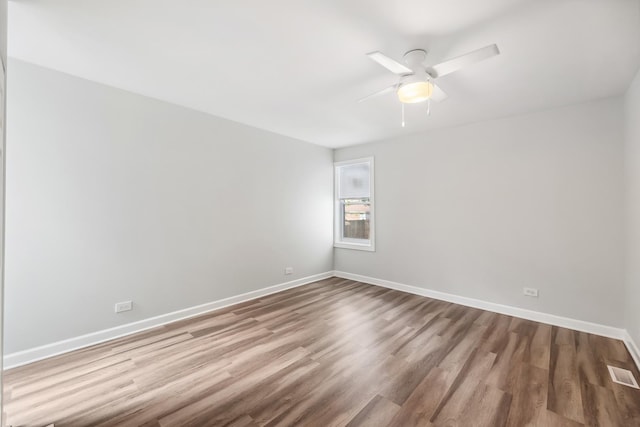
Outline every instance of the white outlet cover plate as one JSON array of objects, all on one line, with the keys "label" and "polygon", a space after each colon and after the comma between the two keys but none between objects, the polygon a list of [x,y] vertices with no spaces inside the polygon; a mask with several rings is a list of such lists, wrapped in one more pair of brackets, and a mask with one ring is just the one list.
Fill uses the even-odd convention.
[{"label": "white outlet cover plate", "polygon": [[132,310],[132,301],[123,301],[125,302],[120,302],[115,304],[115,312],[118,313]]}]

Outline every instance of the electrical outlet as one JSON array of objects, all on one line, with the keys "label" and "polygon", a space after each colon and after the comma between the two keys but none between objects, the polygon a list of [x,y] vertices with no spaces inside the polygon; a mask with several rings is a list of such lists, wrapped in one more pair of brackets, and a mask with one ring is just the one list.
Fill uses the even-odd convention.
[{"label": "electrical outlet", "polygon": [[538,295],[538,289],[532,288],[523,288],[523,293],[525,296],[536,297],[537,299]]},{"label": "electrical outlet", "polygon": [[132,301],[123,301],[125,302],[120,302],[115,304],[115,313],[119,313],[132,310]]},{"label": "electrical outlet", "polygon": [[285,275],[289,275],[293,274],[293,267],[286,267],[285,270]]}]

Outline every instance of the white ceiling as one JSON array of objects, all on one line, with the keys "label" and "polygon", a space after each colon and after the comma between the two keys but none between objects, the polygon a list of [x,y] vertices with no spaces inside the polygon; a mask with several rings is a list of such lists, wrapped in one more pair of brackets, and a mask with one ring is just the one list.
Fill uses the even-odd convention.
[{"label": "white ceiling", "polygon": [[[474,122],[624,93],[640,64],[640,0],[272,0],[184,0],[18,0],[9,2],[9,53],[12,57],[289,136],[330,147],[339,147],[434,128]],[[377,49],[399,60],[408,49],[425,48],[430,52],[427,62],[434,63],[496,42],[503,54],[437,81],[450,98],[432,107],[432,116],[426,117],[424,105],[407,106],[407,128],[400,127],[400,104],[392,94],[358,105],[358,98],[397,82],[397,78],[364,55]]]}]

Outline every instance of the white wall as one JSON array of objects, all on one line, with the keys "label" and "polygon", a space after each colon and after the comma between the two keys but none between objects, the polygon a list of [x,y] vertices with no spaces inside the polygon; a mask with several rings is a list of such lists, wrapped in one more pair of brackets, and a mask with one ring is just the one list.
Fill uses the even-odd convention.
[{"label": "white wall", "polygon": [[[8,235],[5,344],[10,353],[326,271],[334,269],[494,302],[630,329],[638,339],[640,322],[632,309],[625,323],[619,301],[640,298],[639,281],[628,281],[625,294],[623,271],[624,243],[623,230],[623,99],[617,98],[342,149],[335,152],[197,112],[16,61],[11,61],[9,102]],[[376,187],[377,252],[371,253],[332,248],[332,161],[375,155]],[[638,116],[638,78],[627,98],[627,117]],[[135,311],[114,315],[114,302],[134,299]],[[522,296],[523,286],[540,288],[539,300]],[[640,164],[635,181],[640,210]],[[295,267],[294,276],[283,276],[284,266]],[[639,128],[628,119],[629,136]],[[627,143],[627,151],[640,145]]]},{"label": "white wall", "polygon": [[638,305],[640,301],[640,70],[628,91],[625,98],[625,152],[627,235],[626,292],[625,296],[626,306],[626,313],[625,326],[636,343],[640,346],[640,309]]},{"label": "white wall", "polygon": [[0,58],[2,58],[3,63],[6,64],[7,58],[7,27],[8,5],[8,0],[0,0]]},{"label": "white wall", "polygon": [[[0,149],[2,152],[2,158],[0,161],[0,256],[0,354],[3,354],[2,338],[3,336],[3,316],[4,262],[4,231],[5,227],[4,218],[5,194],[4,188],[5,154],[5,129],[6,117],[5,113],[6,99],[4,95],[4,90],[6,87],[6,75],[4,71],[0,71],[0,84],[2,85],[3,93],[0,97],[0,120],[2,124],[0,131]],[[0,57],[3,63],[6,67],[7,59],[6,53],[7,49],[7,0],[0,0]],[[2,374],[3,366],[2,358],[0,358],[0,390],[3,390]],[[2,400],[2,393],[0,393],[0,416],[4,415]]]},{"label": "white wall", "polygon": [[[142,319],[326,271],[332,270],[332,150],[305,143],[10,59],[8,116],[7,225],[5,351],[9,353]],[[134,311],[115,315],[114,302],[130,299],[134,301]],[[284,276],[284,266],[294,266],[294,276]]]},{"label": "white wall", "polygon": [[[623,297],[623,105],[620,97],[537,113],[470,125],[337,150],[334,156],[336,161],[375,155],[376,215],[376,249],[374,253],[342,249],[335,249],[334,269],[472,298],[618,327],[623,326],[623,311],[619,308]],[[522,296],[523,286],[540,289],[539,299]]]}]

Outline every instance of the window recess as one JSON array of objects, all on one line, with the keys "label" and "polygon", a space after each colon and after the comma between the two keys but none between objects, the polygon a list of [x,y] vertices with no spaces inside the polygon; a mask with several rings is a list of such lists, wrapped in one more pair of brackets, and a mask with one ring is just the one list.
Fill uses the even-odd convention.
[{"label": "window recess", "polygon": [[373,185],[374,167],[373,158],[366,158],[335,163],[335,209],[334,226],[335,230],[334,247],[371,251],[375,251],[374,236],[374,202]]}]

